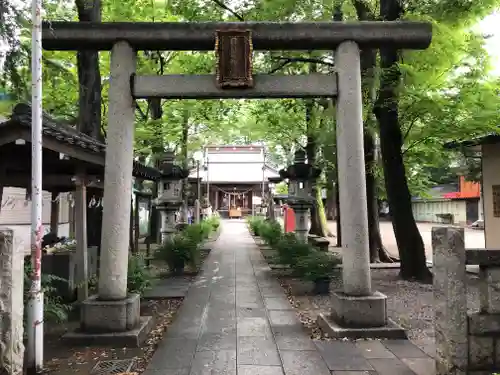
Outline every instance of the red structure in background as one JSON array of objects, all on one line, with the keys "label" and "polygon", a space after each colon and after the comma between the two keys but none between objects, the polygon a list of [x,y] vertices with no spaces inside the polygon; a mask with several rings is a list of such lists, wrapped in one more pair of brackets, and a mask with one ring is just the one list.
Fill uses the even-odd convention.
[{"label": "red structure in background", "polygon": [[475,182],[465,180],[465,176],[460,176],[460,183],[459,192],[455,192],[444,194],[442,198],[453,199],[476,198],[480,198],[480,194],[481,188],[480,184]]},{"label": "red structure in background", "polygon": [[284,216],[284,229],[285,233],[294,232],[295,230],[295,216],[294,212],[292,208],[285,204],[284,206],[283,204]]}]

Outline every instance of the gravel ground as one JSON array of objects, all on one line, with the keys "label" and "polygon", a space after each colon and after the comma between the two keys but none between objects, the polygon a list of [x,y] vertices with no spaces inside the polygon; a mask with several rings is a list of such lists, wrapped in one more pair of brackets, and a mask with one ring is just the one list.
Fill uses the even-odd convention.
[{"label": "gravel ground", "polygon": [[[388,316],[408,330],[408,337],[415,341],[424,341],[433,340],[434,336],[433,320],[434,316],[433,308],[434,302],[432,285],[428,285],[401,280],[398,276],[399,269],[374,269],[372,273],[372,288],[387,295]],[[311,285],[300,280],[288,277],[280,277],[280,281],[293,305],[298,309],[299,315],[305,326],[311,329],[312,338],[325,338],[315,324],[316,318],[319,313],[327,313],[331,307],[331,300],[329,296],[318,296],[310,295]],[[479,306],[478,287],[477,277],[469,275],[468,290],[468,310],[478,310]],[[332,280],[331,290],[341,289],[342,283],[340,274]]]}]

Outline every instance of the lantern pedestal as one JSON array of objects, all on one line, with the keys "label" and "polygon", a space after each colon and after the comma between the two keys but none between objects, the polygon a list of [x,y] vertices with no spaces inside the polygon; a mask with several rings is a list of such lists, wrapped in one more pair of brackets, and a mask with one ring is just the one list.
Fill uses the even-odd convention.
[{"label": "lantern pedestal", "polygon": [[292,208],[295,214],[295,232],[298,240],[304,243],[308,243],[309,225],[309,210],[312,206],[312,199],[291,198],[287,200],[287,204]]},{"label": "lantern pedestal", "polygon": [[161,238],[161,242],[164,243],[168,240],[168,238],[177,232],[177,229],[175,215],[178,210],[182,204],[181,202],[158,202],[157,209],[160,213],[161,221],[160,232]]}]

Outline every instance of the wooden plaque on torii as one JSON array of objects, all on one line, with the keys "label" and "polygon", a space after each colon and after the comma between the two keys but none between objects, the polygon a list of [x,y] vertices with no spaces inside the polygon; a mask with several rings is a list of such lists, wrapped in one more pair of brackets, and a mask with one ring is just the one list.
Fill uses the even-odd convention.
[{"label": "wooden plaque on torii", "polygon": [[217,83],[220,88],[250,88],[254,85],[252,70],[252,38],[250,30],[216,30],[216,39],[215,50],[217,58],[217,71],[216,73]]}]

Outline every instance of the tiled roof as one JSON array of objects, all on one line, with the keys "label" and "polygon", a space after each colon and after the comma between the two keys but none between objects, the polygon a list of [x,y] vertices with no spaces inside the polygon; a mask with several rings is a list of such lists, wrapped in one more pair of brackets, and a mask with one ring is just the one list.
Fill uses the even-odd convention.
[{"label": "tiled roof", "polygon": [[[99,141],[78,131],[69,124],[54,119],[44,112],[43,117],[43,135],[53,138],[61,142],[99,154],[104,154],[106,149],[106,145]],[[30,128],[32,123],[31,106],[24,103],[20,103],[15,106],[12,114],[9,120],[0,123],[0,128],[11,126],[16,127],[20,126]],[[134,161],[133,170],[134,177],[140,177],[155,180],[159,178],[161,174],[156,168],[146,166],[138,162]]]},{"label": "tiled roof", "polygon": [[443,146],[448,149],[453,149],[465,147],[471,147],[486,144],[493,144],[500,143],[500,134],[494,133],[488,135],[470,140],[448,142]]}]

